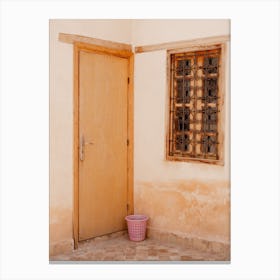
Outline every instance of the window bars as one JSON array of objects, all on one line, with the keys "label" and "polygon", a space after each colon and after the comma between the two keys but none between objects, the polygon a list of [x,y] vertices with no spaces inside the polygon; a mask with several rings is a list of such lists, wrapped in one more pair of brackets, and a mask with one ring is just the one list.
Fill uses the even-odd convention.
[{"label": "window bars", "polygon": [[218,126],[219,98],[219,73],[221,48],[211,50],[171,54],[170,104],[170,118],[169,145],[168,154],[172,157],[181,158],[206,159],[219,160]]}]

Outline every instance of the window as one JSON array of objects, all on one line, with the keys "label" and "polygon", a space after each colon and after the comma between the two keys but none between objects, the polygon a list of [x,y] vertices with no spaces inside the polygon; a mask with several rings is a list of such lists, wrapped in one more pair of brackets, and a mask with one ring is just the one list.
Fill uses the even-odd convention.
[{"label": "window", "polygon": [[214,46],[205,50],[168,53],[169,63],[169,95],[170,99],[169,106],[169,130],[167,142],[167,159],[173,160],[194,161],[199,161],[211,163],[222,163],[223,137],[221,129],[221,113],[223,101],[223,93],[221,79],[223,69],[222,67],[221,46]]}]

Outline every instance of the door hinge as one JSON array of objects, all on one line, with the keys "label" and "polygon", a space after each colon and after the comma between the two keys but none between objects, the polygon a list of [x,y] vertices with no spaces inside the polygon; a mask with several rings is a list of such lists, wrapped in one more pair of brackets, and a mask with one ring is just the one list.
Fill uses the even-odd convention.
[{"label": "door hinge", "polygon": [[128,76],[128,85],[130,82],[130,78]]},{"label": "door hinge", "polygon": [[127,146],[129,146],[129,139],[127,139]]}]

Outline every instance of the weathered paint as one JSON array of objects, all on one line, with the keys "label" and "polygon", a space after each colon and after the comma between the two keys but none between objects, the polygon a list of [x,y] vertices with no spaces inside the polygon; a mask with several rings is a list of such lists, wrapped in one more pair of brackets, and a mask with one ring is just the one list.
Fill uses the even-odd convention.
[{"label": "weathered paint", "polygon": [[71,231],[72,233],[72,209],[68,208],[52,207],[50,210],[50,222],[49,229],[50,251],[50,255],[55,255],[61,253],[66,253],[71,251],[73,247],[72,245],[73,241]]},{"label": "weathered paint", "polygon": [[[196,164],[165,161],[165,142],[167,114],[166,107],[168,99],[166,92],[166,51],[160,51],[136,55],[135,68],[134,136],[135,206],[135,211],[146,213],[151,217],[149,225],[170,232],[198,237],[229,241],[229,114],[228,106],[229,83],[225,82],[227,86],[226,94],[225,163],[223,167],[204,164]],[[73,83],[72,46],[62,43],[57,40],[59,32],[76,34],[137,45],[153,44],[229,34],[229,21],[225,20],[119,20],[103,20],[75,21],[55,20],[50,22],[50,157],[50,251],[68,250],[72,240],[73,174],[72,158],[73,116],[72,87]],[[190,180],[197,180],[199,187],[194,186]]]},{"label": "weathered paint", "polygon": [[[165,50],[137,54],[135,58],[135,107],[134,126],[135,130],[134,171],[134,207],[135,213],[147,214],[150,218],[148,226],[151,231],[170,233],[170,236],[179,236],[197,240],[205,240],[230,244],[230,111],[229,66],[229,42],[225,48],[224,103],[224,165],[215,165],[196,162],[174,162],[166,159],[166,137],[168,130],[167,123],[169,115],[168,107],[169,97],[168,86],[167,55]],[[178,21],[149,21],[133,21],[133,37],[135,45],[145,45],[184,40],[190,40],[205,37],[230,34],[229,21],[223,20],[216,22],[210,20],[202,21],[184,20],[180,25]],[[166,32],[157,32],[164,29]]]},{"label": "weathered paint", "polygon": [[65,20],[50,20],[50,222],[50,254],[55,254],[67,251],[72,250],[73,238],[72,216],[73,204],[73,45],[63,43],[58,40],[59,33],[67,33],[76,34],[113,41],[126,43],[130,43],[130,35],[131,33],[130,20]]},{"label": "weathered paint", "polygon": [[230,194],[229,183],[216,181],[205,182],[199,181],[192,180],[188,181],[158,182],[160,183],[151,182],[136,182],[135,187],[135,213],[142,213],[148,215],[150,218],[148,225],[150,228],[161,231],[171,232],[183,237],[198,238],[208,240],[229,243],[230,239]]}]

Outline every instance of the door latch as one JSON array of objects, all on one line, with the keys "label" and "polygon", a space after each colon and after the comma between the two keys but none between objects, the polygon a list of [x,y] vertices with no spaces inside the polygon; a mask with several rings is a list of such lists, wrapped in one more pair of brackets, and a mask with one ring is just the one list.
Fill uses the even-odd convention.
[{"label": "door latch", "polygon": [[83,161],[84,159],[84,144],[85,144],[84,140],[84,136],[82,134],[80,138],[79,153],[80,161]]},{"label": "door latch", "polygon": [[85,145],[92,145],[95,143],[91,141],[92,142],[85,142],[84,135],[82,134],[80,138],[79,153],[80,160],[83,161],[85,157],[84,152]]}]

